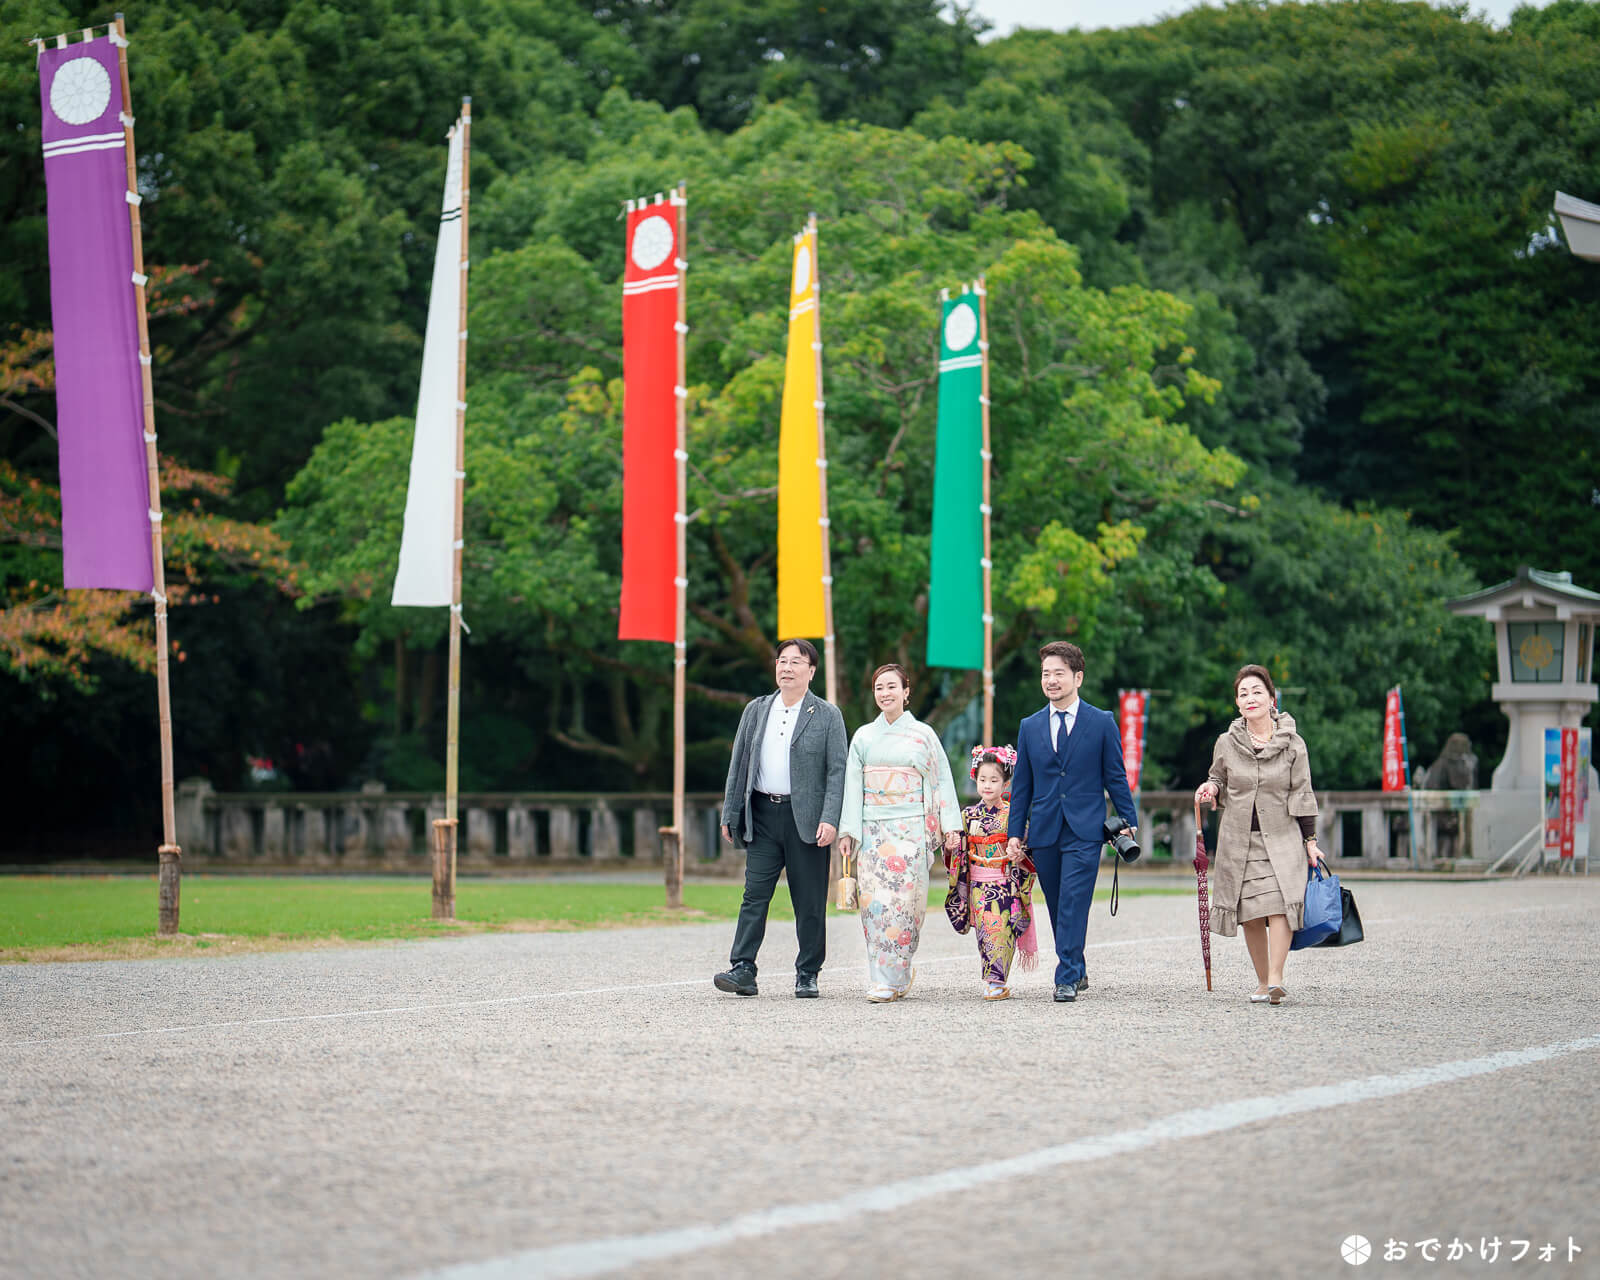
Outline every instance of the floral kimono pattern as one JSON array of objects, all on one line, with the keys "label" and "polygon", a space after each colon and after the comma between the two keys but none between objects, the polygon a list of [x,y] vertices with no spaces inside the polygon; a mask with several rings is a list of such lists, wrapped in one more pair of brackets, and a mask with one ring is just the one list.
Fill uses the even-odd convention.
[{"label": "floral kimono pattern", "polygon": [[1009,800],[992,807],[979,803],[963,809],[963,844],[961,850],[945,854],[950,884],[945,903],[946,914],[958,933],[975,933],[984,980],[994,986],[1005,986],[1020,945],[1023,969],[1036,967],[1037,944],[1030,898],[1036,870],[1025,854],[1016,860],[1006,855],[1006,836],[1009,820]]},{"label": "floral kimono pattern", "polygon": [[930,867],[938,854],[942,832],[961,829],[959,802],[948,760],[937,734],[905,711],[891,725],[883,715],[856,732],[849,751],[839,834],[856,842],[858,903],[866,945],[870,986],[904,992],[911,982],[911,968],[926,913]]}]

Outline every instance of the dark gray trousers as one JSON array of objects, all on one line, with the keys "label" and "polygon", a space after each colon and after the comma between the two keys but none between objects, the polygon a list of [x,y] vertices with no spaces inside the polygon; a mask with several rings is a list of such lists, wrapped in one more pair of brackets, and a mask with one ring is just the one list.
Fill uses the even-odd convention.
[{"label": "dark gray trousers", "polygon": [[781,872],[786,872],[798,939],[796,972],[815,975],[824,964],[826,944],[826,913],[830,851],[800,838],[789,803],[774,803],[757,792],[750,797],[753,837],[748,847],[745,886],[730,959],[734,965],[747,963],[754,967],[765,933],[769,906]]}]

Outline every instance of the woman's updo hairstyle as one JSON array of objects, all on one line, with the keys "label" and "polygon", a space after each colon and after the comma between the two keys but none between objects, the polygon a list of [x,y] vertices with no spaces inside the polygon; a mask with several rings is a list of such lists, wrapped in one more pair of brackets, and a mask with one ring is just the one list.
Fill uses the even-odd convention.
[{"label": "woman's updo hairstyle", "polygon": [[900,664],[890,663],[878,667],[873,674],[869,687],[875,687],[877,681],[882,675],[892,672],[898,675],[904,688],[910,689],[909,675]]},{"label": "woman's updo hairstyle", "polygon": [[1240,685],[1247,679],[1253,677],[1260,679],[1264,684],[1269,696],[1276,699],[1276,690],[1272,675],[1265,667],[1257,664],[1248,664],[1240,668],[1234,679],[1233,688],[1236,699]]}]

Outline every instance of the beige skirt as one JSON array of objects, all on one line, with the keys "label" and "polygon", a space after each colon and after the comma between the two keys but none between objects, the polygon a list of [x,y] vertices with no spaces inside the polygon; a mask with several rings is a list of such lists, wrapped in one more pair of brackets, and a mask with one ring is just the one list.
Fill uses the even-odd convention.
[{"label": "beige skirt", "polygon": [[1269,858],[1262,833],[1254,830],[1251,834],[1242,880],[1237,916],[1239,922],[1265,918],[1274,915],[1287,916],[1287,908],[1279,883]]}]

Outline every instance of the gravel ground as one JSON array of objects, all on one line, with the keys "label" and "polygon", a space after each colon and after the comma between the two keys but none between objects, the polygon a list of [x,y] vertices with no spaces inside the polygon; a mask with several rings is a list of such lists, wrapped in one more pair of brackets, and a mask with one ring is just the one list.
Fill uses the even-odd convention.
[{"label": "gravel ground", "polygon": [[[860,932],[851,918],[833,918],[821,1001],[795,1002],[789,990],[792,926],[770,929],[759,999],[718,995],[708,979],[725,961],[731,925],[562,934],[492,935],[355,950],[0,968],[0,1275],[11,1276],[526,1276],[619,1273],[655,1277],[1346,1275],[1339,1243],[1355,1232],[1371,1238],[1375,1271],[1600,1275],[1600,1038],[1600,983],[1600,879],[1355,885],[1370,939],[1362,947],[1292,955],[1285,1007],[1249,1006],[1250,970],[1241,939],[1214,939],[1215,992],[1205,993],[1191,899],[1127,898],[1114,921],[1098,903],[1091,921],[1090,989],[1076,1005],[1054,1005],[1046,972],[1020,976],[1012,1001],[982,1003],[975,946],[930,915],[912,998],[884,1007],[864,1002]],[[1363,1089],[1347,1083],[1463,1061],[1476,1066]],[[1546,1056],[1484,1060],[1490,1054],[1556,1045]],[[1384,1261],[1390,1238],[1411,1244],[1406,1261]],[[1493,1266],[1476,1256],[1481,1240],[1504,1244]],[[1335,1085],[1312,1111],[1296,1092]],[[1452,1238],[1471,1243],[1474,1254],[1449,1262]],[[1434,1264],[1415,1244],[1440,1238]]]}]

